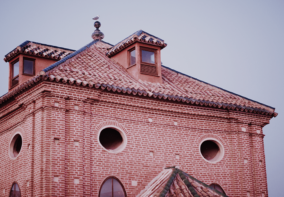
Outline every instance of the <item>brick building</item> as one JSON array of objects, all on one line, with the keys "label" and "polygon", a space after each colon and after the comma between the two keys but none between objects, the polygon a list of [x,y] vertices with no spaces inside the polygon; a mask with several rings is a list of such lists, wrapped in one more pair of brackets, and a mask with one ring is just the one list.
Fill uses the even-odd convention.
[{"label": "brick building", "polygon": [[225,90],[169,68],[161,64],[161,50],[168,45],[163,40],[141,30],[136,32],[117,44],[112,45],[102,40],[105,35],[99,30],[100,22],[95,22],[96,29],[92,36],[94,40],[84,47],[76,51],[64,48],[27,41],[17,47],[6,55],[4,60],[9,63],[9,92],[0,98],[0,156],[1,160],[0,171],[0,196],[92,196],[111,197],[138,196],[143,197],[158,196],[268,196],[263,137],[263,127],[268,124],[271,118],[278,116],[274,108]]}]

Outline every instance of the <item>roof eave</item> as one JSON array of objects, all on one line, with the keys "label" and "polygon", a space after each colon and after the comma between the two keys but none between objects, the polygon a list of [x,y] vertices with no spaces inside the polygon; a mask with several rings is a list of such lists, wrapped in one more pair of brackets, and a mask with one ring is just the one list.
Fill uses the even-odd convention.
[{"label": "roof eave", "polygon": [[[137,39],[135,39],[132,41],[127,42],[123,44],[124,45],[118,48],[113,51],[109,52],[106,53],[106,56],[109,57],[109,58],[114,56],[125,49],[126,48],[136,43],[140,43],[147,44],[154,46],[157,46],[161,48],[162,49],[166,47],[168,45],[165,43],[155,43],[142,40],[138,40],[138,38],[136,37]],[[113,47],[109,49],[110,51]]]},{"label": "roof eave", "polygon": [[54,77],[53,75],[49,76],[44,73],[41,75],[37,76],[24,83],[18,87],[14,90],[6,94],[0,98],[0,105],[2,104],[14,96],[20,93],[25,89],[29,89],[35,85],[40,81],[48,81],[52,82],[53,81],[60,82],[66,84],[75,84],[78,86],[86,86],[97,89],[105,90],[110,92],[126,94],[136,96],[142,96],[162,100],[166,100],[170,101],[183,103],[191,105],[221,109],[251,113],[264,115],[274,117],[275,117],[279,114],[275,112],[270,112],[264,109],[255,108],[223,103],[217,103],[209,101],[202,100],[198,100],[190,98],[178,96],[171,95],[167,95],[153,92],[151,93],[145,91],[139,90],[132,88],[132,89],[106,84],[102,84],[96,83],[98,84],[85,83],[79,80],[74,80],[72,81],[68,80],[66,81],[62,78],[59,79]]},{"label": "roof eave", "polygon": [[38,53],[36,54],[32,52],[28,51],[26,52],[24,49],[24,47],[30,43],[35,43],[33,44],[40,45],[46,47],[50,47],[65,51],[71,53],[75,52],[75,50],[51,45],[44,44],[42,43],[34,42],[27,40],[21,44],[5,55],[4,60],[5,62],[9,62],[10,61],[16,57],[20,54],[24,54],[38,57],[42,57],[44,58],[56,60],[56,61],[61,59],[60,57],[54,56],[49,56],[42,54]]},{"label": "roof eave", "polygon": [[[270,108],[277,114],[275,111],[275,108],[271,106],[261,103],[257,101],[253,100],[241,95],[235,93],[222,88],[209,83],[198,79],[183,73],[173,69],[164,65],[161,66],[164,67],[177,73],[193,79],[209,85],[219,89],[227,92],[231,94],[233,94],[240,97],[253,102],[257,103],[266,107]],[[276,114],[275,118],[277,116]]]}]

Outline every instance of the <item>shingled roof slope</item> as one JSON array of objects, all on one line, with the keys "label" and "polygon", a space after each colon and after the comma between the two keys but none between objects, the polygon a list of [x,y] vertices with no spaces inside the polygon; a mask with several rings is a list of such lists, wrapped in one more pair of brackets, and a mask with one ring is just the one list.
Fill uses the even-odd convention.
[{"label": "shingled roof slope", "polygon": [[164,169],[161,173],[154,178],[136,197],[166,197],[179,196],[202,197],[226,197],[226,195],[218,191],[211,188],[206,184],[187,174],[181,170],[173,167],[173,168]]},{"label": "shingled roof slope", "polygon": [[166,67],[162,67],[162,75],[163,83],[153,83],[134,79],[134,78],[127,73],[123,67],[112,61],[107,57],[103,53],[97,46],[98,42],[94,41],[86,48],[86,47],[79,50],[70,56],[67,61],[63,60],[45,69],[45,71],[50,70],[50,68],[54,68],[48,74],[51,80],[56,79],[66,81],[77,81],[86,85],[103,84],[116,87],[133,89],[142,91],[147,94],[156,94],[166,99],[171,99],[171,97],[194,99],[190,101],[207,101],[210,106],[210,102],[219,105],[227,104],[227,107],[235,107],[240,106],[240,111],[244,106],[258,109],[262,109],[273,113],[274,109],[273,108],[247,99],[196,79],[177,72]]},{"label": "shingled roof slope", "polygon": [[59,60],[69,55],[75,51],[75,50],[65,48],[51,45],[44,44],[27,40],[11,51],[7,54],[5,56],[4,61],[7,62],[9,61],[15,57],[19,54],[25,54],[29,55],[42,57],[50,59]]},{"label": "shingled roof slope", "polygon": [[[106,56],[105,54],[107,50],[111,45],[105,42],[96,40],[77,51],[48,67],[44,70],[48,76],[43,78],[47,80],[73,84],[98,88],[105,89],[109,91],[118,92],[161,99],[165,100],[176,101],[196,105],[243,111],[268,115],[277,116],[277,114],[273,108],[222,89],[194,78],[186,75],[164,66],[162,68],[162,77],[163,83],[153,83],[134,79],[123,67]],[[0,104],[9,98],[9,96],[17,94],[13,91],[0,98]],[[23,83],[20,87],[24,87]],[[19,89],[16,87],[15,91]]]},{"label": "shingled roof slope", "polygon": [[162,76],[167,80],[171,82],[179,88],[184,92],[186,97],[193,98],[200,100],[204,100],[208,101],[215,102],[239,105],[250,107],[258,108],[262,106],[267,110],[274,110],[275,108],[259,102],[253,100],[237,94],[211,84],[195,78],[165,66],[163,66],[162,71]]}]

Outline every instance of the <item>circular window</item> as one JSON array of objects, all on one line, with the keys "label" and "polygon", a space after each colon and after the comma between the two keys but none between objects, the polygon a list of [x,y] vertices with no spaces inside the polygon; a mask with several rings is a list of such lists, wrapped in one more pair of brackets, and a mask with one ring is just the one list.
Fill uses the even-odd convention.
[{"label": "circular window", "polygon": [[116,128],[110,127],[100,130],[102,131],[99,134],[99,141],[102,147],[109,152],[113,153],[117,153],[122,151],[126,146],[127,141],[126,138],[125,134],[123,132]]},{"label": "circular window", "polygon": [[214,139],[207,139],[203,141],[200,146],[200,152],[204,159],[209,162],[214,163],[218,162],[219,161],[223,158],[224,154],[224,150],[223,147],[220,142]]},{"label": "circular window", "polygon": [[10,155],[12,158],[16,158],[19,154],[21,150],[22,146],[22,138],[20,134],[18,133],[15,135],[14,135],[10,144],[10,150],[9,148]]}]

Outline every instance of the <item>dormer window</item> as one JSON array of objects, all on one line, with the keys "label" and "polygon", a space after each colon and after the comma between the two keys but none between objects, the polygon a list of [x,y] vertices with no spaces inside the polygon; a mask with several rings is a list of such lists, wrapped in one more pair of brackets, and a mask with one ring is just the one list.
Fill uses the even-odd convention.
[{"label": "dormer window", "polygon": [[138,80],[145,81],[153,83],[163,83],[162,77],[161,54],[161,49],[166,48],[166,43],[161,39],[146,32],[140,30],[118,43],[112,47],[107,50],[106,56],[110,58],[115,62],[119,63],[123,67],[124,67],[129,74],[133,77]]},{"label": "dormer window", "polygon": [[25,75],[29,75],[33,76],[34,74],[35,68],[34,68],[35,66],[34,61],[35,63],[34,59],[32,59],[24,58],[23,63],[23,74]]},{"label": "dormer window", "polygon": [[158,50],[147,48],[141,47],[141,74],[151,75],[156,76],[158,75],[157,70],[156,55],[156,51]]},{"label": "dormer window", "polygon": [[134,66],[136,63],[136,52],[135,48],[133,48],[129,50],[129,67]]},{"label": "dormer window", "polygon": [[19,60],[18,60],[12,64],[12,87],[18,85],[19,81]]}]

